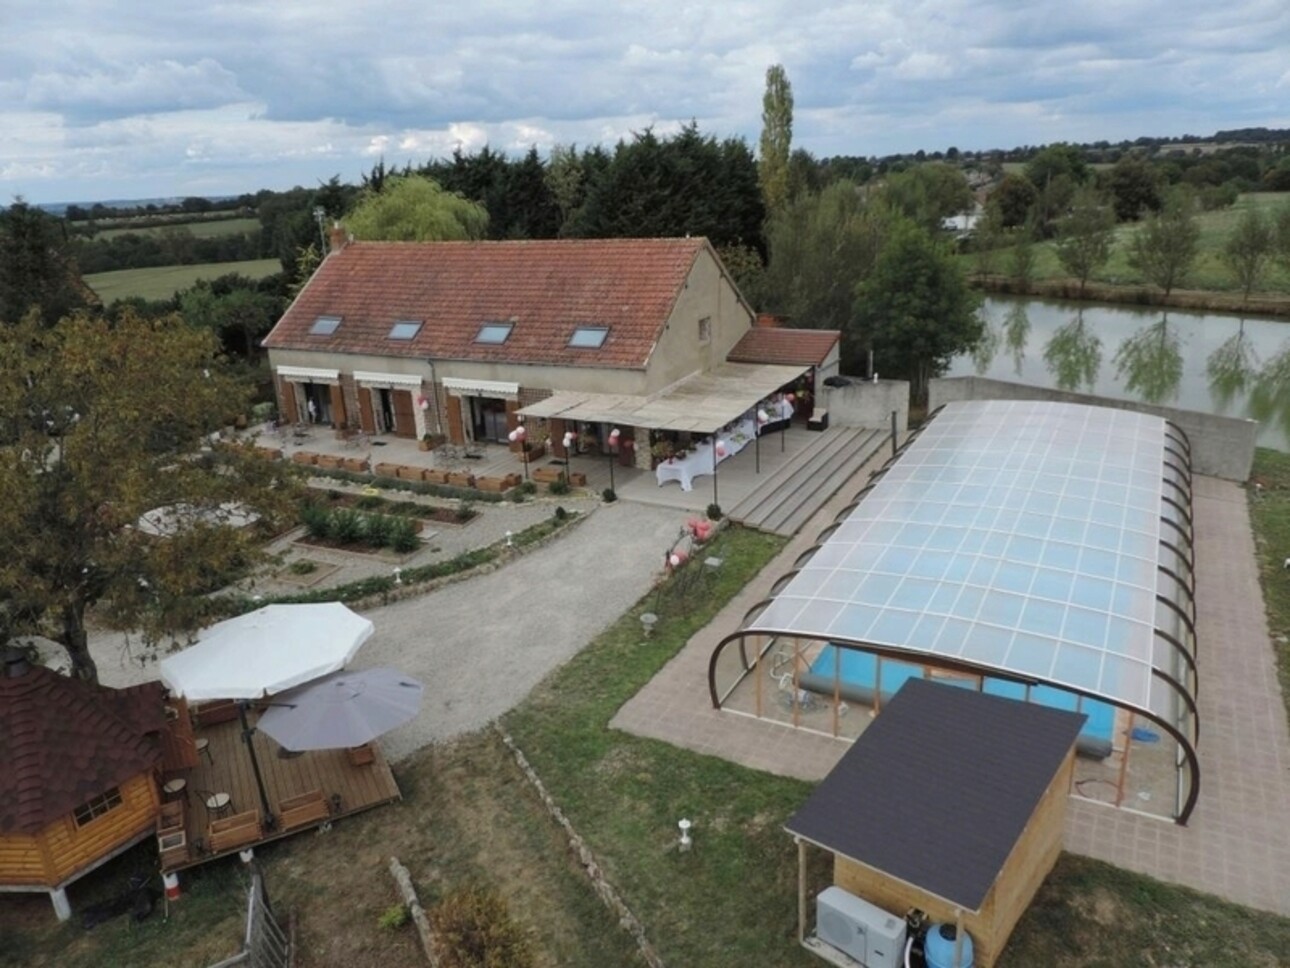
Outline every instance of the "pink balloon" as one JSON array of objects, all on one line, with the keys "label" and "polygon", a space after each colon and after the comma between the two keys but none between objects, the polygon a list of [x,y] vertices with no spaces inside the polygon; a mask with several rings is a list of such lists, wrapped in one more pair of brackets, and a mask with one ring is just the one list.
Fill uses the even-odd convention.
[{"label": "pink balloon", "polygon": [[718,441],[715,446],[715,449],[718,456],[725,456],[727,450],[725,445],[723,441]]},{"label": "pink balloon", "polygon": [[674,553],[669,556],[669,564],[674,568],[678,567],[681,563],[681,559],[679,555]]},{"label": "pink balloon", "polygon": [[611,430],[609,435],[609,439],[611,443],[617,443],[620,437],[621,432],[617,427]]}]

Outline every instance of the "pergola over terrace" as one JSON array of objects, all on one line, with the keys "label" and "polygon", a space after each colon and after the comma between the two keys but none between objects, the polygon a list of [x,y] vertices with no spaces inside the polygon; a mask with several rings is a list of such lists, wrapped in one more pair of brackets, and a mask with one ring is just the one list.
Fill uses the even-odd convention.
[{"label": "pergola over terrace", "polygon": [[[980,690],[1040,702],[1055,701],[1086,712],[1105,708],[1115,719],[1106,726],[1106,749],[1124,750],[1135,735],[1134,716],[1160,726],[1176,742],[1172,818],[1184,824],[1195,804],[1199,787],[1196,653],[1189,446],[1183,433],[1160,417],[1112,409],[1035,401],[976,401],[947,405],[934,416],[774,586],[771,597],[751,609],[742,628],[720,642],[709,664],[709,689],[714,706],[722,707],[742,681],[768,664],[791,668],[793,697],[804,688],[832,698],[836,711],[844,698],[878,707],[905,676],[957,674]],[[802,640],[825,645],[803,661]],[[889,679],[883,663],[900,671]]]}]

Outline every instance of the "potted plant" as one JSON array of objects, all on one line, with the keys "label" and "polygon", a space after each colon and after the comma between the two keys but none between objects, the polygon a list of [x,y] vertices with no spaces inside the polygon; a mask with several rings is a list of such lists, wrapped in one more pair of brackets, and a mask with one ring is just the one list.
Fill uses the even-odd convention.
[{"label": "potted plant", "polygon": [[419,442],[419,449],[422,451],[429,451],[432,449],[433,441],[433,436],[428,432],[422,435]]}]

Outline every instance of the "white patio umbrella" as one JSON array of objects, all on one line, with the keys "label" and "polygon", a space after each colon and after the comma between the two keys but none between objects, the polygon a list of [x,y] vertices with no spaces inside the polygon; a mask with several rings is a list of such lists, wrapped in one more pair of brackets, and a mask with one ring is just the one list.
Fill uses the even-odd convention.
[{"label": "white patio umbrella", "polygon": [[217,624],[199,633],[198,643],[160,661],[161,680],[175,693],[190,700],[213,699],[258,699],[289,689],[343,668],[375,630],[372,622],[337,602],[310,604],[271,605]]},{"label": "white patio umbrella", "polygon": [[241,723],[268,828],[276,823],[265,789],[246,716],[247,702],[270,696],[344,668],[374,631],[373,623],[338,602],[311,604],[273,605],[218,623],[198,634],[198,643],[161,661],[159,669],[162,680],[172,693],[192,700],[215,699],[238,699]]},{"label": "white patio umbrella", "polygon": [[423,684],[392,668],[373,668],[364,670],[338,672],[276,696],[274,705],[260,716],[258,728],[286,748],[293,751],[349,748],[362,745],[414,718],[420,709],[423,693]]}]

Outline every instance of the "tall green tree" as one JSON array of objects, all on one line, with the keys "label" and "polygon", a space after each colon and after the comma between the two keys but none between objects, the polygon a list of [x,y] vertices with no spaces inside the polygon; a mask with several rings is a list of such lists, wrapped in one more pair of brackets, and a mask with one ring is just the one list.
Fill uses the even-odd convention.
[{"label": "tall green tree", "polygon": [[884,182],[884,199],[900,214],[930,231],[938,231],[944,218],[972,209],[973,196],[964,173],[956,167],[942,162],[927,162],[889,176]]},{"label": "tall green tree", "polygon": [[1251,293],[1261,282],[1273,250],[1274,239],[1271,228],[1258,208],[1247,208],[1226,240],[1219,256],[1229,270],[1243,294],[1243,301],[1247,303]]},{"label": "tall green tree", "polygon": [[1121,222],[1138,220],[1144,213],[1160,211],[1163,206],[1162,179],[1157,169],[1136,152],[1122,156],[1100,181],[1111,198],[1116,217]]},{"label": "tall green tree", "polygon": [[[217,335],[225,349],[249,361],[257,359],[258,340],[266,335],[285,308],[281,299],[259,289],[253,281],[244,277],[233,276],[214,281],[201,280],[179,295],[180,311],[188,324],[208,329]],[[224,285],[215,284],[222,280]]]},{"label": "tall green tree", "polygon": [[1082,297],[1088,278],[1109,259],[1113,242],[1115,223],[1111,210],[1095,192],[1085,189],[1075,195],[1070,212],[1058,221],[1057,230],[1056,253],[1063,267],[1079,280],[1079,292]]},{"label": "tall green tree", "polygon": [[63,221],[29,205],[20,198],[0,213],[0,323],[15,323],[35,307],[45,325],[51,325],[67,313],[87,305],[89,294],[72,257]]},{"label": "tall green tree", "polygon": [[[87,620],[91,611],[100,626],[143,631],[147,639],[190,631],[204,622],[210,602],[206,594],[261,557],[253,530],[221,526],[216,519],[223,509],[236,504],[262,515],[266,523],[279,522],[292,492],[282,466],[257,457],[249,448],[210,444],[209,435],[246,407],[250,389],[230,374],[212,333],[189,326],[176,316],[151,321],[126,313],[114,323],[79,313],[44,329],[34,312],[19,324],[0,328],[0,413],[7,415],[0,469],[0,618],[6,635],[42,634],[59,643],[68,653],[75,676],[94,681],[98,672],[88,647]],[[170,538],[151,537],[135,525],[144,512],[163,507],[201,509],[212,517],[182,516]]]},{"label": "tall green tree", "polygon": [[409,241],[450,241],[477,240],[485,237],[488,224],[488,214],[483,207],[456,194],[446,191],[430,179],[415,175],[388,179],[384,190],[379,193],[365,192],[346,220],[346,227],[360,240]]},{"label": "tall green tree", "polygon": [[[859,189],[849,181],[835,181],[819,194],[795,199],[768,222],[769,259],[762,281],[759,308],[788,317],[794,327],[848,330],[852,317],[856,285],[868,274],[877,256],[890,219],[866,206]],[[867,344],[852,347],[849,338],[843,347],[847,372],[862,372],[868,365],[860,356],[867,351]]]},{"label": "tall green tree", "polygon": [[767,68],[765,92],[763,98],[762,127],[758,167],[758,175],[766,210],[770,213],[777,211],[785,204],[789,193],[789,171],[792,135],[793,111],[793,97],[790,83],[782,65],[776,64]]},{"label": "tall green tree", "polygon": [[901,374],[910,380],[912,400],[925,404],[930,378],[944,372],[953,356],[973,350],[985,334],[985,325],[979,313],[980,297],[970,289],[961,268],[947,247],[921,228],[903,220],[896,224],[886,239],[870,274],[858,285],[851,331],[855,342],[872,344],[877,371]]},{"label": "tall green tree", "polygon": [[1004,228],[1015,228],[1025,225],[1038,199],[1038,193],[1034,185],[1023,175],[1009,173],[1005,175],[989,197],[988,206],[993,207],[997,210]]},{"label": "tall green tree", "polygon": [[545,172],[547,187],[560,213],[560,235],[564,230],[585,195],[584,170],[575,145],[556,145],[552,148]]},{"label": "tall green tree", "polygon": [[1140,272],[1151,283],[1162,289],[1166,300],[1174,287],[1184,281],[1198,254],[1200,229],[1194,215],[1194,207],[1189,195],[1176,191],[1162,213],[1149,215],[1132,238],[1128,258],[1129,264]]},{"label": "tall green tree", "polygon": [[1284,202],[1277,209],[1272,219],[1273,246],[1276,258],[1280,262],[1286,273],[1290,275],[1290,202]]}]

